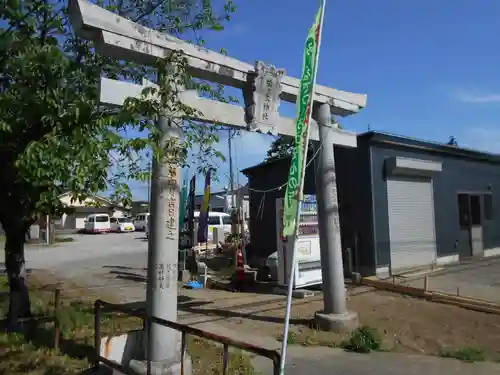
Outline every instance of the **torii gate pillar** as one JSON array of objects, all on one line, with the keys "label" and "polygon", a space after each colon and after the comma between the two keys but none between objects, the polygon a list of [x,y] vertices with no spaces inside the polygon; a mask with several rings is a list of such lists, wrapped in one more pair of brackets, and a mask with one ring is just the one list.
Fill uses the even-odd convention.
[{"label": "torii gate pillar", "polygon": [[346,298],[339,217],[333,141],[333,133],[330,108],[330,104],[322,104],[315,114],[319,129],[320,149],[316,164],[316,192],[318,211],[318,222],[320,237],[320,250],[322,274],[322,283],[324,306],[324,310],[315,313],[315,320],[320,329],[331,331],[349,331],[357,327],[358,323],[357,313],[348,311],[346,307]]}]

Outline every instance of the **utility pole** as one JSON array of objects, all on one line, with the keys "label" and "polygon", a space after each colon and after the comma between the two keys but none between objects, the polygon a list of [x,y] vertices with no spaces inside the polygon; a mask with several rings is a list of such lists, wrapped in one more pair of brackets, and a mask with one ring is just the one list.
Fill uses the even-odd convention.
[{"label": "utility pole", "polygon": [[148,170],[147,191],[148,210],[149,212],[150,210],[151,190],[152,171],[152,165],[149,153],[148,156],[148,162],[147,166]]},{"label": "utility pole", "polygon": [[233,167],[232,154],[232,130],[230,127],[228,130],[228,136],[229,166],[229,177],[230,181],[231,197],[231,208],[234,209],[235,207],[234,185]]}]

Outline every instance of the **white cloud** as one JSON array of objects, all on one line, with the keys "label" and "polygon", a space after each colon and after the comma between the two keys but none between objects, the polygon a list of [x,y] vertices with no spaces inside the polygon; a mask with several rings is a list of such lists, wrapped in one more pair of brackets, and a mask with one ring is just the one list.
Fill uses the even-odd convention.
[{"label": "white cloud", "polygon": [[483,104],[492,103],[500,103],[500,94],[479,92],[477,91],[461,90],[457,90],[454,94],[456,99],[462,102],[469,103],[485,103]]}]

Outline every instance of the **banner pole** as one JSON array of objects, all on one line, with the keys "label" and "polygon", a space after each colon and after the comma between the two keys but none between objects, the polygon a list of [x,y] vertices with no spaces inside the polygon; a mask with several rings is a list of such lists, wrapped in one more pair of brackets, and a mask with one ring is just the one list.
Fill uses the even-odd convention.
[{"label": "banner pole", "polygon": [[[298,202],[297,207],[295,226],[294,232],[292,236],[293,244],[292,243],[293,248],[291,260],[291,268],[288,283],[288,288],[284,324],[283,338],[281,352],[280,374],[284,375],[286,360],[287,343],[289,330],[289,325],[291,310],[291,306],[296,266],[295,261],[296,241],[298,236],[301,211],[301,205],[303,198],[303,192],[307,160],[307,154],[309,139],[310,121],[311,123],[314,101],[315,86],[318,67],[324,17],[326,0],[321,0],[321,11],[317,45],[311,95],[309,113],[308,113],[306,134],[302,167],[300,178],[299,189],[296,198]],[[299,92],[298,101],[300,97],[300,93]]]}]

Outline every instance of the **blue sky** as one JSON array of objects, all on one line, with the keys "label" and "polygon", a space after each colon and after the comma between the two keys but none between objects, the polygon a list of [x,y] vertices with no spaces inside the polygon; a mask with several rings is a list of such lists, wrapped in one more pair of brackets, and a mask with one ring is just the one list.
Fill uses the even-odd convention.
[{"label": "blue sky", "polygon": [[[450,135],[455,135],[460,146],[500,153],[500,45],[497,41],[500,34],[500,0],[428,0],[414,1],[392,0],[327,1],[317,82],[334,88],[368,95],[367,107],[359,114],[339,119],[345,129],[361,132],[371,129],[430,140],[446,142]],[[315,1],[284,0],[254,1],[235,0],[238,7],[236,14],[223,32],[206,34],[207,46],[212,49],[226,48],[229,54],[237,59],[251,63],[258,59],[286,69],[288,75],[300,77],[303,44],[318,5]],[[272,139],[268,135],[248,134],[234,140],[235,168],[242,169],[261,162]],[[220,163],[220,181],[214,184],[214,190],[228,184],[228,164]],[[294,105],[281,103],[281,114],[294,117]],[[134,190],[135,199],[145,198],[146,187],[136,186]],[[223,138],[219,148],[224,153],[227,149],[227,138]],[[202,179],[198,179],[198,188],[202,187]],[[244,177],[240,174],[240,182],[245,183]]]}]

